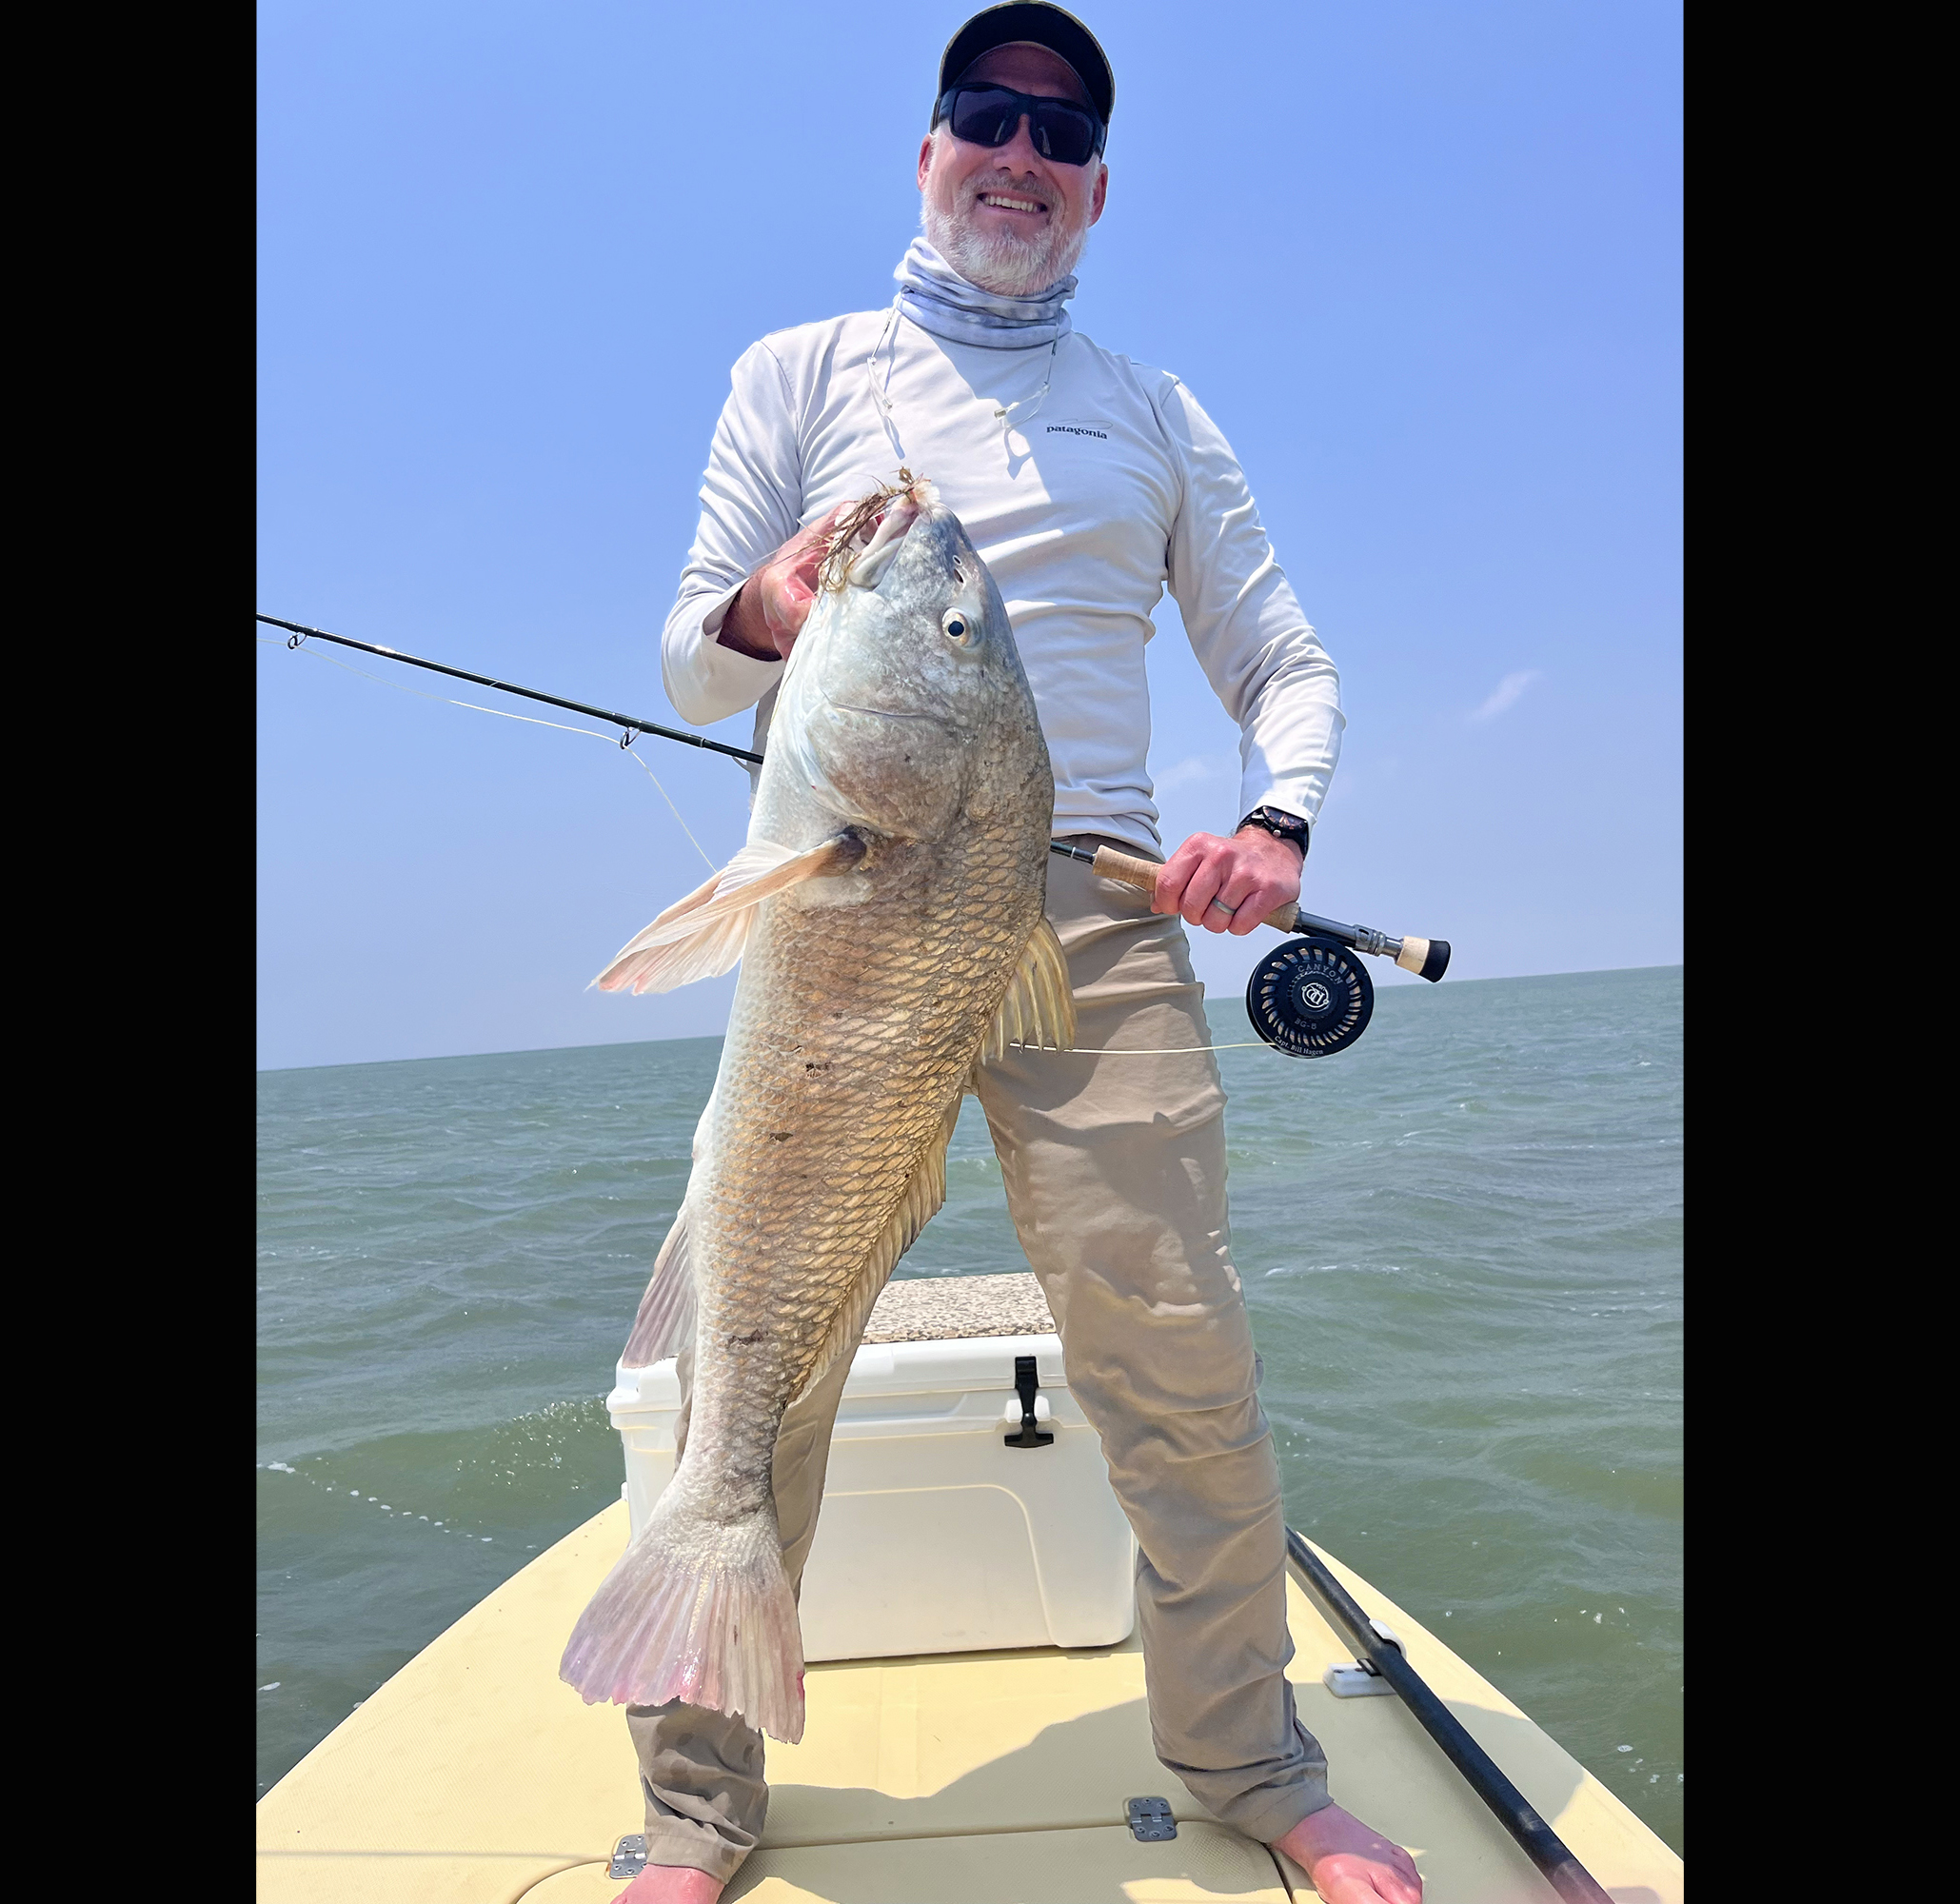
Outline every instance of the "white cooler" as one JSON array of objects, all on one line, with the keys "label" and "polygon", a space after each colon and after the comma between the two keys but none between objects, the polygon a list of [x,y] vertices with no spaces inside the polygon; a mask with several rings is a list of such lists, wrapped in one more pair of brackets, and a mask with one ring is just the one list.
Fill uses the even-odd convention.
[{"label": "white cooler", "polygon": [[[812,1661],[1048,1646],[1099,1647],[1126,1639],[1134,1624],[1135,1537],[1111,1489],[1098,1437],[1066,1389],[1059,1337],[1048,1334],[871,1343],[858,1349],[834,1429],[822,1514],[803,1577],[800,1605],[805,1657]],[[620,1368],[607,1408],[624,1439],[630,1520],[636,1536],[675,1468],[674,1430],[681,1392],[671,1359],[643,1369]],[[1014,1360],[1036,1357],[1038,1418],[1054,1442],[1034,1449],[1006,1447],[1003,1436],[1021,1427]]]}]

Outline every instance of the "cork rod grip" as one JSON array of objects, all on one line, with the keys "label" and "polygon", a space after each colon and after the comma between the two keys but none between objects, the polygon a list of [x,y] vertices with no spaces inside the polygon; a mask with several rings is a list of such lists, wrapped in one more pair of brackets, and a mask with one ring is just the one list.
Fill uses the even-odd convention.
[{"label": "cork rod grip", "polygon": [[1402,968],[1426,977],[1424,967],[1430,957],[1432,942],[1427,939],[1411,935],[1404,938],[1401,950],[1396,954],[1395,962]]},{"label": "cork rod grip", "polygon": [[[1126,884],[1154,898],[1158,867],[1156,863],[1127,855],[1106,846],[1098,846],[1093,870],[1097,876]],[[1268,915],[1263,922],[1284,932],[1294,931],[1297,916],[1297,905],[1287,904]]]}]

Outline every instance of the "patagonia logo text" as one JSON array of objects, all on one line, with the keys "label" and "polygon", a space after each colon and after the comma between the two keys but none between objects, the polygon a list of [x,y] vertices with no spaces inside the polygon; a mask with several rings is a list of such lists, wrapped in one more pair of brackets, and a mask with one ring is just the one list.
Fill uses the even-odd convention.
[{"label": "patagonia logo text", "polygon": [[1101,440],[1107,440],[1107,430],[1083,425],[1057,423],[1045,426],[1046,433],[1063,433],[1084,437],[1092,437]]}]

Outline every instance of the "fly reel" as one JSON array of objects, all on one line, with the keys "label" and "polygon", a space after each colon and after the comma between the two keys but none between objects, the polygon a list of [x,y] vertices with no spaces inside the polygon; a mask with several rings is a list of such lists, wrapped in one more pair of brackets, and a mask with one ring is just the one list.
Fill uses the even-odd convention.
[{"label": "fly reel", "polygon": [[1283,1054],[1316,1059],[1341,1051],[1358,1040],[1370,1021],[1374,1003],[1373,982],[1356,955],[1332,938],[1311,936],[1288,940],[1260,961],[1249,980],[1246,998],[1248,1015],[1259,1037]]}]

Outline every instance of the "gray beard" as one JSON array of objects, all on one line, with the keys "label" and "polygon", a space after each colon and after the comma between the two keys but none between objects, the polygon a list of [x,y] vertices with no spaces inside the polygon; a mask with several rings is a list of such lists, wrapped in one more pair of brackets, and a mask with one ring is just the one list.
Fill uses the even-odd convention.
[{"label": "gray beard", "polygon": [[982,234],[957,214],[943,215],[928,201],[921,202],[921,228],[927,240],[953,269],[980,288],[1000,296],[1027,297],[1039,293],[1072,272],[1084,248],[1089,231],[1086,224],[1072,231],[1056,220],[1034,239],[1022,239],[1012,233]]}]

